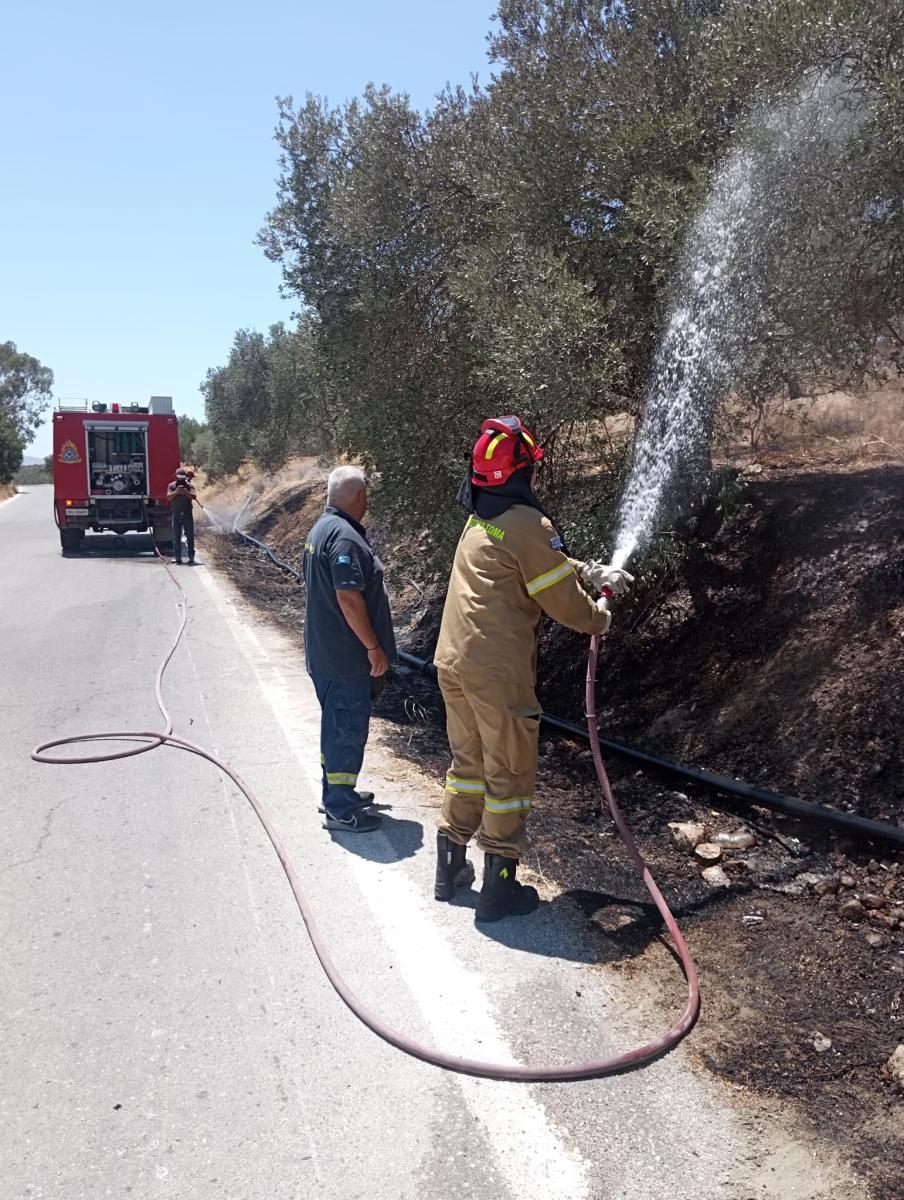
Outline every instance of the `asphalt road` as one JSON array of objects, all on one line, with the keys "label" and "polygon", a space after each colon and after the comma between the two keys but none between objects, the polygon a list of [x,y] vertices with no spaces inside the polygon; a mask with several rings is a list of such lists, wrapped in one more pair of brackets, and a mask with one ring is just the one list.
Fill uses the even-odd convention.
[{"label": "asphalt road", "polygon": [[[119,763],[63,768],[33,764],[28,751],[39,740],[90,730],[158,727],[152,679],[177,625],[172,586],[152,556],[106,549],[62,559],[46,489],[36,488],[0,506],[0,971],[0,1193],[4,1198],[189,1197],[246,1200],[447,1200],[486,1195],[498,1200],[840,1200],[864,1195],[843,1165],[776,1114],[691,1068],[683,1050],[628,1076],[571,1085],[500,1084],[445,1074],[385,1046],[337,1000],[316,962],[275,856],[247,805],[209,764],[167,748]],[[668,1006],[596,966],[579,924],[548,905],[529,920],[501,922],[490,936],[476,932],[469,905],[437,906],[431,899],[433,829],[424,825],[423,795],[384,750],[369,754],[363,782],[394,806],[377,836],[330,838],[317,817],[318,710],[295,648],[243,607],[226,583],[202,566],[177,568],[190,597],[190,632],[169,669],[166,691],[178,730],[228,758],[262,797],[304,879],[337,959],[360,995],[409,1033],[470,1055],[522,1061],[567,1061],[637,1044],[668,1023],[681,1001],[680,977]]]}]

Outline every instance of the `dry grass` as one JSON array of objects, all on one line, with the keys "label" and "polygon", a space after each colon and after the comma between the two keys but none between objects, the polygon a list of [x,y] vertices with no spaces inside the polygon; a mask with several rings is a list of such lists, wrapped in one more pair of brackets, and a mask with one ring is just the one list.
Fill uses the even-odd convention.
[{"label": "dry grass", "polygon": [[727,458],[755,458],[766,463],[790,458],[807,462],[858,463],[904,462],[904,383],[897,381],[881,387],[857,392],[838,391],[794,401],[776,399],[767,406],[763,433],[756,448],[741,440],[745,416],[740,406],[734,416],[735,436],[720,447]]},{"label": "dry grass", "polygon": [[277,472],[271,475],[262,474],[259,469],[249,464],[244,464],[237,474],[210,484],[203,478],[203,472],[199,476],[199,494],[203,504],[218,518],[230,525],[237,523],[241,528],[268,512],[279,507],[302,485],[325,480],[327,473],[313,457],[302,457],[291,460]]},{"label": "dry grass", "polygon": [[16,494],[16,487],[12,484],[0,484],[0,502],[12,497],[12,496]]}]

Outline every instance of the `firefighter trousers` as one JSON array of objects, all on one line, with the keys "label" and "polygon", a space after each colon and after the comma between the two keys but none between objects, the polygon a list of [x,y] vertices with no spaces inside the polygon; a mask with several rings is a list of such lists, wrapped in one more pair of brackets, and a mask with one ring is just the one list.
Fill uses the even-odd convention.
[{"label": "firefighter trousers", "polygon": [[476,671],[465,673],[438,667],[438,679],[446,706],[447,732],[453,759],[446,777],[443,806],[437,827],[454,842],[465,845],[475,834],[482,850],[519,860],[524,847],[526,821],[533,799],[537,771],[540,709],[533,686],[516,680],[492,678]]}]

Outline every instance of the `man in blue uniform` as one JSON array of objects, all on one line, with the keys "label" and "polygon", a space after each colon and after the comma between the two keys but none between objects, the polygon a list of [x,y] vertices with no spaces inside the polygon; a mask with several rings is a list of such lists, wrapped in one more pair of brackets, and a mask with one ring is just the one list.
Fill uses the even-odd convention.
[{"label": "man in blue uniform", "polygon": [[361,522],[367,510],[367,487],[362,469],[343,465],[329,475],[326,509],[311,531],[305,546],[304,577],[307,593],[304,633],[306,663],[322,709],[321,734],[324,828],[352,832],[370,832],[380,827],[379,817],[365,811],[373,796],[355,791],[368,735],[371,704],[396,653],[395,642],[382,564],[371,547]]}]

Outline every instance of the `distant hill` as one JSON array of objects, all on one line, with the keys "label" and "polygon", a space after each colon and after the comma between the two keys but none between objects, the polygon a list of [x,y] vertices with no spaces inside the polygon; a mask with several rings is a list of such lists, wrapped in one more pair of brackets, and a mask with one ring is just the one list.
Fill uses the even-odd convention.
[{"label": "distant hill", "polygon": [[44,461],[43,457],[23,455],[22,466],[37,465],[41,465]]}]

